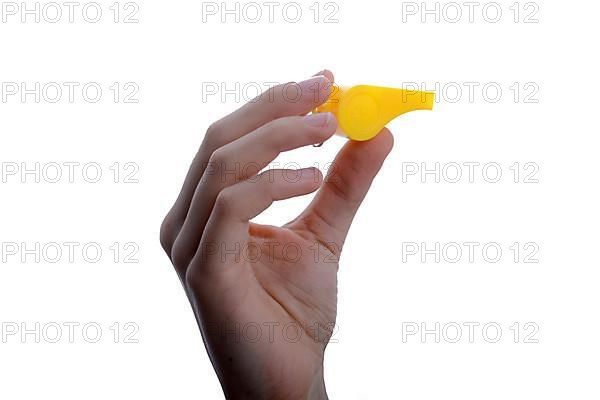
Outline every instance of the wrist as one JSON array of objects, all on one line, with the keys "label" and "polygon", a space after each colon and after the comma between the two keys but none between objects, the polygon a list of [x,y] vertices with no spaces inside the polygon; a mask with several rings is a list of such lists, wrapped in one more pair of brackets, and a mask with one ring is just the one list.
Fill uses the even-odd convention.
[{"label": "wrist", "polygon": [[324,369],[322,365],[321,365],[315,376],[311,385],[309,388],[306,398],[312,400],[328,400],[325,384],[324,377]]}]

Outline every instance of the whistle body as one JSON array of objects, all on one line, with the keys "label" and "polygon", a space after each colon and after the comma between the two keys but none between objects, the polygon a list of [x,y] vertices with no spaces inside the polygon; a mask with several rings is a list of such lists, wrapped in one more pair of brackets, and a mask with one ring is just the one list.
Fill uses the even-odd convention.
[{"label": "whistle body", "polygon": [[419,110],[432,110],[435,96],[434,92],[430,92],[363,85],[349,87],[332,86],[330,97],[326,102],[314,109],[312,113],[331,112],[336,116],[338,123],[338,131],[352,140],[359,141],[365,141],[373,138],[393,119],[408,112]]}]

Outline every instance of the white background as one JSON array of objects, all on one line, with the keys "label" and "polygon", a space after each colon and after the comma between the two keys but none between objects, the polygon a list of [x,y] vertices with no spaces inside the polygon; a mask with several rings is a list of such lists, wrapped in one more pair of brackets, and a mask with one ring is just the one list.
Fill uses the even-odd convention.
[{"label": "white background", "polygon": [[[159,224],[177,195],[188,166],[209,124],[241,105],[256,87],[304,79],[325,67],[335,71],[337,83],[400,86],[410,81],[448,88],[433,111],[408,114],[390,123],[397,144],[358,214],[345,247],[340,267],[338,329],[326,353],[326,383],[331,399],[532,399],[598,399],[598,328],[598,190],[597,68],[598,2],[588,1],[539,1],[533,6],[521,2],[517,24],[512,0],[497,2],[504,13],[498,23],[487,22],[480,3],[469,23],[468,8],[460,2],[463,18],[454,24],[455,10],[440,4],[440,17],[415,15],[403,14],[403,2],[373,0],[366,2],[316,3],[320,12],[315,23],[314,1],[296,1],[303,14],[294,24],[294,8],[282,15],[283,1],[275,10],[272,23],[263,4],[261,20],[252,24],[255,8],[221,22],[221,3],[216,15],[203,14],[206,1],[138,1],[137,23],[113,22],[112,1],[98,1],[104,11],[100,23],[87,23],[77,7],[72,24],[66,15],[57,23],[20,21],[20,13],[0,23],[0,82],[21,84],[79,82],[72,104],[65,91],[57,104],[18,94],[0,102],[0,159],[5,172],[17,163],[19,171],[0,182],[0,243],[20,246],[16,255],[3,251],[0,267],[0,318],[5,336],[0,344],[0,383],[2,398],[99,399],[214,399],[223,398],[184,292],[158,242]],[[472,264],[466,253],[454,264],[448,258],[403,254],[403,243],[425,243],[431,250],[437,244],[479,242]],[[325,166],[346,140],[336,136],[319,149],[309,148],[286,154],[278,162]],[[458,183],[421,174],[403,177],[402,171],[415,164],[430,167],[479,162],[471,184],[466,166]],[[33,329],[76,321],[74,343],[69,343],[66,327],[58,344],[31,334],[5,335],[10,327]],[[73,184],[64,176],[58,183],[22,173],[22,166],[39,167],[78,162]],[[22,250],[54,243],[79,242],[73,263],[66,254],[55,264]],[[452,344],[453,329],[436,344],[435,335],[401,337],[410,322],[431,329],[454,322],[464,327],[462,339]],[[275,205],[258,220],[281,224],[296,215],[310,199],[304,198]],[[100,102],[90,103],[81,98],[81,85],[95,81],[104,89]],[[80,253],[85,243],[96,243],[104,251],[98,263],[87,262]],[[98,183],[87,183],[80,166],[96,162],[104,173]],[[80,330],[85,323],[95,323],[103,329],[99,343],[88,343]],[[481,250],[485,243],[498,244],[504,253],[497,263],[484,260]],[[481,329],[487,323],[499,324],[503,336],[490,344]],[[496,162],[503,173],[499,183],[488,182],[496,174],[482,175],[482,165]],[[502,97],[495,103],[481,93],[485,84],[502,87]],[[139,87],[136,104],[123,103],[128,81]],[[129,241],[139,248],[136,264],[123,262]],[[127,321],[139,327],[134,343],[124,343]],[[135,163],[137,183],[125,183],[126,163]],[[237,93],[207,95],[206,88],[212,83]],[[534,343],[525,343],[528,321],[538,327]],[[471,344],[464,323],[480,323]],[[117,104],[109,87],[117,81],[122,89]],[[525,175],[536,166],[535,183],[525,183]],[[523,261],[532,248],[539,248],[532,264]],[[537,5],[536,23],[523,23]],[[111,247],[116,241],[121,249],[116,263]],[[463,89],[462,98],[453,103],[456,85]],[[477,83],[471,100],[465,82]],[[120,323],[118,343],[114,343],[114,323]],[[519,322],[518,344],[510,327]],[[515,184],[514,164],[519,163],[521,172]],[[122,171],[115,184],[114,163]],[[515,263],[514,242],[521,250]],[[515,82],[521,88],[515,100]]]}]

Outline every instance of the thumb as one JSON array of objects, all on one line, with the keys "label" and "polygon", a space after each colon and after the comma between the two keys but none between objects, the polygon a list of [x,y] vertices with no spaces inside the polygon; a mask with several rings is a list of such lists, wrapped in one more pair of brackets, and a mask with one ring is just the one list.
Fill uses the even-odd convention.
[{"label": "thumb", "polygon": [[295,221],[305,224],[307,228],[320,239],[325,242],[335,244],[335,248],[340,249],[347,235],[354,217],[366,195],[375,177],[381,168],[383,163],[393,146],[393,137],[389,129],[385,128],[374,138],[366,142],[349,141],[338,154],[331,167],[322,187],[301,217]]}]

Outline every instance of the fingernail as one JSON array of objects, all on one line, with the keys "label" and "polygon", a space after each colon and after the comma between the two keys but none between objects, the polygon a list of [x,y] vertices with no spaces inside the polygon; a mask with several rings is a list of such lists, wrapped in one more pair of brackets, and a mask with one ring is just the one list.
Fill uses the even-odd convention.
[{"label": "fingernail", "polygon": [[324,127],[328,125],[332,117],[332,114],[328,112],[324,113],[317,113],[308,115],[304,117],[304,120],[307,125],[314,127]]},{"label": "fingernail", "polygon": [[326,77],[322,75],[319,75],[298,83],[299,88],[302,96],[309,96],[320,92],[325,90],[330,83]]}]

